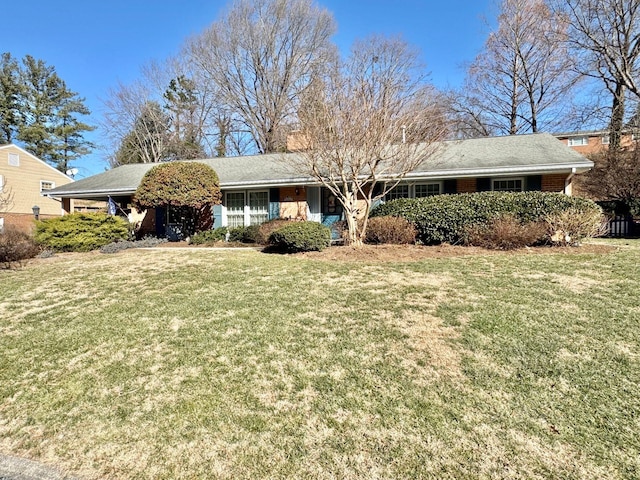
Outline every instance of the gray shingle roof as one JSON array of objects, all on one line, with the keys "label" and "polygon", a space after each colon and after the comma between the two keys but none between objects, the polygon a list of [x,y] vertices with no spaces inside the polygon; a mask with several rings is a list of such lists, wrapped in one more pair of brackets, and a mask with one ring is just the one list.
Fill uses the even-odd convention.
[{"label": "gray shingle roof", "polygon": [[[443,142],[437,152],[409,175],[411,179],[430,179],[517,174],[528,174],[579,171],[589,170],[594,164],[550,135],[545,133],[515,136],[495,137]],[[222,189],[311,184],[318,183],[296,171],[292,164],[298,154],[291,153],[204,159],[195,161],[206,163],[217,171]],[[96,197],[110,195],[128,195],[134,192],[146,172],[157,164],[134,164],[123,166],[53,189],[49,195],[64,197]]]}]

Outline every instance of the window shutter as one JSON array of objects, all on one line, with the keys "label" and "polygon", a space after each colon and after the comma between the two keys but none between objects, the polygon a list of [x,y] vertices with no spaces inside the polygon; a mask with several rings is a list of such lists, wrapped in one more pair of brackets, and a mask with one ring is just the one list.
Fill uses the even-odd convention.
[{"label": "window shutter", "polygon": [[491,191],[491,178],[486,177],[484,178],[477,178],[477,190],[478,192],[487,191]]},{"label": "window shutter", "polygon": [[449,180],[444,180],[443,185],[443,192],[441,193],[448,194],[453,194],[457,193],[457,182],[454,178]]},{"label": "window shutter", "polygon": [[526,181],[525,190],[528,191],[540,191],[542,186],[542,176],[540,175],[531,175],[533,176],[528,176],[526,177]]}]

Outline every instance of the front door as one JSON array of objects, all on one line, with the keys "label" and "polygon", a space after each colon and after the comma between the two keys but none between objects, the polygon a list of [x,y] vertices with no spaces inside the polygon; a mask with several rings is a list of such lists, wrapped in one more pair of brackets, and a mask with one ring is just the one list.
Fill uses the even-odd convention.
[{"label": "front door", "polygon": [[306,187],[307,203],[307,220],[312,221],[318,222],[322,222],[321,197],[321,191],[320,187]]}]

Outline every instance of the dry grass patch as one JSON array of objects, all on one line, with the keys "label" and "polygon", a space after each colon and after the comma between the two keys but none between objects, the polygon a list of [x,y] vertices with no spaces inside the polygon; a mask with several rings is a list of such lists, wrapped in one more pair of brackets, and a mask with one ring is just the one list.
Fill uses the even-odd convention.
[{"label": "dry grass patch", "polygon": [[402,261],[316,261],[321,257],[265,255],[255,251],[171,250],[124,251],[114,255],[83,254],[36,262],[0,277],[0,451],[50,462],[89,478],[558,478],[632,478],[639,471],[636,411],[640,411],[637,391],[640,386],[637,279],[640,252],[630,248],[612,252],[557,253],[551,256],[525,253],[403,257]]}]

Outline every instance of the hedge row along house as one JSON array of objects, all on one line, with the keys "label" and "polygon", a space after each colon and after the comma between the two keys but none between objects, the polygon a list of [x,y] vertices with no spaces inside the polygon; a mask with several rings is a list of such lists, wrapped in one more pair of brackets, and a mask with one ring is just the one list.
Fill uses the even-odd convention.
[{"label": "hedge row along house", "polygon": [[[573,176],[591,169],[594,164],[548,133],[485,138],[442,142],[436,153],[407,175],[381,202],[397,198],[484,191],[523,191],[536,190],[571,194]],[[336,198],[315,179],[300,174],[295,167],[295,156],[302,153],[286,153],[249,156],[212,158],[192,161],[206,163],[218,173],[222,194],[222,204],[213,208],[213,227],[235,227],[259,224],[274,218],[287,218],[320,222],[329,226],[342,218],[341,207]],[[105,201],[111,198],[130,219],[139,223],[141,232],[163,236],[172,234],[174,227],[171,211],[155,209],[139,213],[132,209],[132,197],[144,175],[155,164],[130,164],[50,190],[49,195],[61,198],[66,212],[73,212],[75,199],[85,199]]]},{"label": "hedge row along house", "polygon": [[55,187],[64,187],[74,180],[33,155],[13,144],[0,145],[0,232],[10,226],[25,230],[29,230],[33,227],[35,214],[40,218],[49,218],[65,214],[60,198],[45,195]]}]

